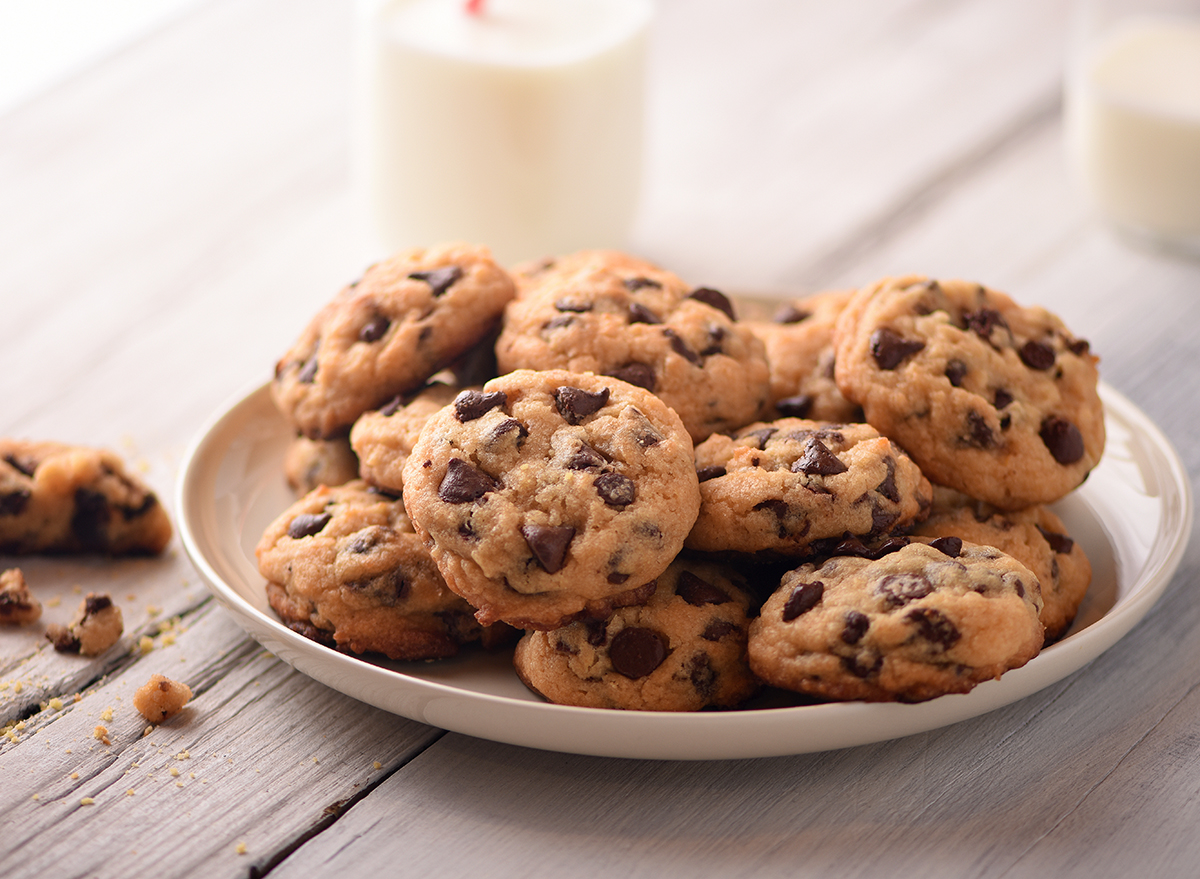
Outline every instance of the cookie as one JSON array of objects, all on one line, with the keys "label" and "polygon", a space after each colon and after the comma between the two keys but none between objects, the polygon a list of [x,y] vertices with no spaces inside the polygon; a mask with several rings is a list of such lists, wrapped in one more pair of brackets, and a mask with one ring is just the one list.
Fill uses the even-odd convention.
[{"label": "cookie", "polygon": [[565,372],[520,370],[487,382],[481,391],[467,391],[427,421],[403,471],[405,503],[448,585],[475,607],[481,624],[501,620],[519,628],[554,630],[581,616],[606,617],[617,607],[644,601],[654,592],[655,580],[677,555],[697,515],[700,500],[692,444],[678,416],[650,392],[610,377]]},{"label": "cookie", "polygon": [[814,541],[851,535],[874,537],[911,524],[926,513],[932,494],[931,485],[904,451],[867,424],[837,424],[785,417],[769,423],[757,422],[728,435],[716,434],[696,447],[695,456],[701,496],[701,511],[685,545],[701,551],[769,552],[793,555],[805,554]]},{"label": "cookie", "polygon": [[486,248],[460,244],[446,244],[431,248],[407,250],[369,268],[360,280],[345,288],[315,316],[289,351],[278,361],[271,387],[273,401],[299,432],[311,438],[330,438],[346,435],[358,416],[422,385],[432,375],[470,350],[494,328],[515,288],[511,277],[493,261]]},{"label": "cookie", "polygon": [[123,616],[121,610],[112,600],[110,594],[89,592],[81,602],[74,616],[68,625],[53,623],[46,627],[45,636],[51,643],[56,651],[67,653],[77,653],[84,656],[97,656],[103,653],[119,640],[123,632]]},{"label": "cookie", "polygon": [[1042,604],[1038,580],[1028,568],[996,549],[947,538],[929,543],[894,541],[890,552],[879,557],[837,556],[789,571],[751,626],[748,649],[749,663],[757,675],[771,685],[832,700],[919,702],[947,694],[968,692],[978,684],[1023,665],[1039,652],[1045,635],[1038,616]]},{"label": "cookie", "polygon": [[660,576],[654,596],[644,605],[619,608],[608,621],[575,622],[554,631],[528,631],[515,648],[514,666],[520,679],[532,690],[553,703],[596,708],[693,712],[707,707],[732,708],[748,698],[758,686],[745,658],[750,600],[741,577],[731,569],[705,562],[677,560]]},{"label": "cookie", "polygon": [[404,510],[403,503],[356,480],[339,487],[319,487],[284,511],[265,531],[255,551],[260,572],[268,581],[267,592],[270,605],[289,627],[315,641],[352,653],[380,653],[398,661],[439,658],[457,655],[460,645],[481,637],[470,607],[446,587]]},{"label": "cookie", "polygon": [[192,698],[191,688],[184,683],[175,681],[160,674],[153,674],[147,682],[136,690],[133,697],[133,704],[136,710],[150,723],[161,723],[181,711]]},{"label": "cookie", "polygon": [[425,424],[432,415],[453,402],[456,396],[466,388],[435,381],[425,386],[412,395],[398,396],[380,409],[366,413],[355,422],[350,435],[350,444],[360,460],[361,476],[370,484],[396,492],[403,489],[403,468]]},{"label": "cookie", "polygon": [[771,321],[748,321],[744,323],[764,344],[770,371],[770,404],[765,417],[769,420],[779,417],[794,417],[837,422],[854,422],[863,420],[861,408],[844,397],[836,385],[834,332],[839,316],[856,291],[846,290],[820,293],[782,305]]},{"label": "cookie", "polygon": [[41,603],[30,591],[21,569],[13,568],[0,571],[0,625],[27,625],[35,622],[41,617],[43,610]]},{"label": "cookie", "polygon": [[1041,505],[1021,510],[1004,512],[954,491],[935,486],[933,507],[928,518],[913,530],[914,534],[930,538],[954,536],[973,543],[995,547],[1017,559],[1036,575],[1041,585],[1043,608],[1040,615],[1047,644],[1060,639],[1070,627],[1091,582],[1092,569],[1083,547],[1069,536],[1061,519],[1045,506]]},{"label": "cookie", "polygon": [[111,555],[153,555],[162,552],[172,536],[172,526],[156,495],[125,467],[118,455],[108,451],[58,443],[0,439],[0,553],[15,554],[44,553],[99,553]]},{"label": "cookie", "polygon": [[677,412],[696,443],[714,432],[740,427],[758,417],[769,395],[769,371],[763,346],[750,330],[735,320],[733,306],[725,295],[708,288],[694,289],[675,275],[627,255],[610,251],[582,251],[516,273],[521,294],[506,308],[502,332],[495,346],[500,371],[560,369],[609,375],[651,391]]},{"label": "cookie", "polygon": [[314,440],[299,435],[291,441],[285,454],[284,467],[285,477],[289,486],[297,496],[302,496],[321,485],[334,486],[341,485],[359,477],[359,463],[348,439],[344,437],[328,440]]},{"label": "cookie", "polygon": [[931,480],[1008,510],[1055,501],[1077,487],[1101,458],[1105,439],[1103,409],[1098,393],[1097,358],[1090,353],[1087,342],[1073,337],[1060,320],[1045,309],[1021,307],[1006,295],[966,281],[940,281],[911,276],[886,279],[859,291],[843,313],[837,326],[836,380],[845,397],[862,405],[867,421],[904,447]]}]

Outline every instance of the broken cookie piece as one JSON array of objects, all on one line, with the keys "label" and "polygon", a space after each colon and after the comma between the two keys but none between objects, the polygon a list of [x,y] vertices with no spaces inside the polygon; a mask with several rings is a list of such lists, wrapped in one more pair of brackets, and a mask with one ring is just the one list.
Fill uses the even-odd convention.
[{"label": "broken cookie piece", "polygon": [[0,572],[0,625],[21,625],[33,623],[41,617],[43,605],[30,593],[21,569],[14,568]]},{"label": "broken cookie piece", "polygon": [[57,443],[0,439],[0,553],[101,553],[109,555],[159,554],[171,539],[172,529],[167,514],[154,493],[126,470],[120,458],[112,452]]},{"label": "broken cookie piece", "polygon": [[172,680],[160,674],[153,674],[149,681],[135,692],[133,699],[134,706],[150,723],[158,723],[164,721],[178,713],[190,700],[192,696],[191,690],[186,684]]},{"label": "broken cookie piece", "polygon": [[88,593],[68,626],[53,624],[47,626],[46,636],[57,651],[78,653],[84,656],[96,656],[110,648],[120,637],[123,631],[123,618],[119,607],[113,603],[110,596],[106,594]]}]

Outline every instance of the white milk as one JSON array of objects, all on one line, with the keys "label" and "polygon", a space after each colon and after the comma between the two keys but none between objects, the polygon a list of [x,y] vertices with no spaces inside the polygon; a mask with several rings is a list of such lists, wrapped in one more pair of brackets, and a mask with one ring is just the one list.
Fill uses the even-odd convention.
[{"label": "white milk", "polygon": [[1068,92],[1067,119],[1069,148],[1084,185],[1101,211],[1117,225],[1190,249],[1200,250],[1200,20],[1135,18],[1121,24],[1100,40],[1083,59]]},{"label": "white milk", "polygon": [[481,15],[468,14],[464,0],[387,0],[375,3],[363,20],[360,125],[360,169],[383,245],[393,249],[454,239],[489,245],[499,260],[506,263],[584,248],[623,246],[632,221],[640,188],[643,141],[644,57],[652,8],[649,0],[485,0]]}]

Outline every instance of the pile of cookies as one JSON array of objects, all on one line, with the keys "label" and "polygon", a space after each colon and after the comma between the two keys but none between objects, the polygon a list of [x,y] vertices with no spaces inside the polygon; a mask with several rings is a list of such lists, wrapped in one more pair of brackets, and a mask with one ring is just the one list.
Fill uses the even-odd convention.
[{"label": "pile of cookies", "polygon": [[667,711],[737,707],[765,685],[819,699],[919,701],[964,691],[1022,665],[1067,631],[1091,579],[1089,560],[1047,505],[1075,489],[1102,457],[1105,435],[1095,356],[1051,314],[974,283],[902,277],[788,303],[772,321],[739,321],[729,298],[623,253],[586,251],[505,270],[480,246],[451,244],[402,252],[372,267],[319,312],[276,367],[272,398],[296,432],[284,468],[299,499],[267,528],[256,550],[271,606],[288,627],[333,648],[403,660],[444,659],[471,642],[513,651],[514,669],[527,686],[553,703]]}]

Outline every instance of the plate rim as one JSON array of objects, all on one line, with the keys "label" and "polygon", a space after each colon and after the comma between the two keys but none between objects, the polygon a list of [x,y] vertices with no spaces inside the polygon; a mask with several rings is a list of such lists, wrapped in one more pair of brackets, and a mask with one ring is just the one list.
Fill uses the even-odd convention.
[{"label": "plate rim", "polygon": [[[560,705],[471,690],[415,676],[330,649],[295,633],[251,604],[214,568],[199,539],[192,511],[204,467],[212,465],[203,455],[222,437],[222,429],[248,417],[269,398],[270,380],[243,387],[208,418],[187,447],[176,484],[177,527],[186,553],[209,590],[253,639],[302,673],[353,698],[414,721],[499,742],[553,751],[616,758],[684,760],[744,759],[826,751],[889,740],[942,727],[1004,707],[1074,673],[1126,635],[1158,601],[1181,562],[1192,529],[1193,507],[1191,484],[1178,453],[1161,429],[1127,398],[1103,382],[1099,382],[1107,417],[1119,418],[1157,454],[1141,464],[1153,465],[1164,515],[1127,597],[1092,625],[1047,648],[1024,667],[976,687],[971,693],[947,696],[917,704],[846,702],[726,711],[684,712],[639,712]],[[787,741],[776,728],[790,724],[806,726],[812,735],[805,741]],[[486,707],[497,723],[490,727],[472,718],[470,709]],[[396,699],[382,697],[396,687],[406,690],[411,703],[398,708]],[[677,736],[681,729],[701,740],[680,746]],[[1168,510],[1166,487],[1175,490],[1177,502]],[[858,723],[856,735],[845,735],[842,726]]]}]

